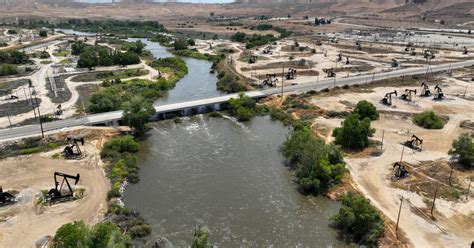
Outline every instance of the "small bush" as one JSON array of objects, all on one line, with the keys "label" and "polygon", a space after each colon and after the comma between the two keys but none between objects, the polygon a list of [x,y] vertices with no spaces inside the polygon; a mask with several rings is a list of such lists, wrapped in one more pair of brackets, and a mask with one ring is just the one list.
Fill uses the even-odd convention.
[{"label": "small bush", "polygon": [[133,136],[127,135],[123,136],[115,137],[110,140],[104,144],[104,147],[101,153],[102,158],[107,158],[109,154],[122,153],[134,153],[138,151],[140,147],[139,143],[134,140]]},{"label": "small bush", "polygon": [[466,134],[462,134],[464,135],[459,136],[459,138],[453,141],[452,148],[449,152],[450,155],[457,157],[459,163],[463,165],[465,168],[470,169],[474,168],[474,143],[472,142],[472,138],[468,135]]},{"label": "small bush", "polygon": [[369,138],[375,133],[375,129],[370,127],[371,121],[368,117],[361,120],[358,114],[351,113],[342,123],[342,127],[333,129],[333,135],[336,139],[336,143],[348,148],[353,148],[357,149],[364,148],[369,146]]},{"label": "small bush", "polygon": [[353,112],[354,113],[359,115],[360,119],[368,118],[372,120],[376,120],[379,118],[379,114],[375,106],[371,103],[365,100],[358,102]]},{"label": "small bush", "polygon": [[25,155],[39,153],[44,151],[44,148],[41,146],[37,146],[39,147],[28,148],[19,150],[19,152],[21,155]]},{"label": "small bush", "polygon": [[352,192],[349,192],[341,198],[342,204],[338,214],[334,215],[331,219],[342,232],[346,236],[358,244],[371,245],[376,245],[380,237],[384,231],[384,222],[377,210],[372,206],[368,200],[363,197]]},{"label": "small bush", "polygon": [[433,111],[426,111],[419,114],[415,115],[412,122],[419,126],[428,129],[442,129],[444,126],[444,120],[440,117],[436,115]]}]

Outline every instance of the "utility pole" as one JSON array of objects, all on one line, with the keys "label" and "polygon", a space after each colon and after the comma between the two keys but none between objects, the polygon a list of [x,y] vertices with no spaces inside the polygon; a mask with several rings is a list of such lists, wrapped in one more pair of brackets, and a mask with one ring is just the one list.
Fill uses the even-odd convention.
[{"label": "utility pole", "polygon": [[[35,93],[35,102],[37,107],[38,113],[38,117],[40,125],[41,133],[43,139],[44,137],[44,132],[41,116],[40,109],[40,105],[39,107],[38,101]],[[33,89],[34,91],[34,86]]]},{"label": "utility pole", "polygon": [[399,209],[397,220],[396,227],[396,236],[398,240],[398,228],[400,216],[402,207],[403,199],[403,195],[400,200],[400,204]]},{"label": "utility pole", "polygon": [[281,94],[281,98],[283,102],[284,83],[284,64],[283,62],[282,69],[282,81]]},{"label": "utility pole", "polygon": [[381,149],[383,149],[384,135],[384,131],[383,129],[382,138]]},{"label": "utility pole", "polygon": [[31,86],[27,89],[29,89],[30,96],[30,100],[34,113],[35,118],[37,118],[35,107],[35,102],[34,104],[31,90]]},{"label": "utility pole", "polygon": [[437,198],[438,187],[440,186],[437,186],[435,191],[434,198],[432,203],[431,212],[430,210],[431,216],[433,216],[433,211],[435,206],[436,196]]},{"label": "utility pole", "polygon": [[472,181],[472,177],[471,176],[469,183],[466,196],[466,202],[469,198],[470,192],[471,183]]},{"label": "utility pole", "polygon": [[400,161],[401,163],[403,159],[404,149],[405,146],[402,146],[402,151]]},{"label": "utility pole", "polygon": [[29,102],[26,92],[25,88],[23,86],[23,90],[24,94],[27,104],[29,104]]},{"label": "utility pole", "polygon": [[449,179],[448,182],[449,180],[449,185],[452,186],[452,180],[451,182],[453,171],[453,167],[454,169],[452,162],[450,166],[451,167]]},{"label": "utility pole", "polygon": [[10,118],[10,115],[8,109],[7,111],[7,115],[9,123],[9,127],[13,126],[12,125]]}]

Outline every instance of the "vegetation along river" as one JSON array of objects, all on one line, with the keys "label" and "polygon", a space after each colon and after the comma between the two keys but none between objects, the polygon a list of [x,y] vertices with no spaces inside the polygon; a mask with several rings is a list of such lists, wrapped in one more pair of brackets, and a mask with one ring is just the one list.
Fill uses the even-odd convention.
[{"label": "vegetation along river", "polygon": [[[201,115],[183,118],[180,124],[171,120],[154,123],[148,139],[142,142],[142,148],[138,157],[140,167],[140,182],[128,186],[124,196],[125,205],[129,208],[137,210],[153,226],[153,232],[149,239],[154,240],[163,236],[178,246],[190,244],[193,230],[200,225],[208,227],[212,244],[224,247],[247,246],[267,246],[288,247],[301,246],[308,247],[345,246],[344,242],[338,240],[336,231],[329,226],[329,217],[338,211],[339,203],[330,201],[326,198],[301,195],[297,190],[279,150],[289,131],[287,127],[266,117],[256,117],[245,123],[239,123],[231,118],[211,118]],[[169,93],[167,97],[157,103],[168,103],[219,95],[215,85],[217,80],[213,74],[209,74],[211,63],[206,61],[191,59],[185,59],[190,71]],[[156,43],[144,41],[156,57],[173,56]]]}]

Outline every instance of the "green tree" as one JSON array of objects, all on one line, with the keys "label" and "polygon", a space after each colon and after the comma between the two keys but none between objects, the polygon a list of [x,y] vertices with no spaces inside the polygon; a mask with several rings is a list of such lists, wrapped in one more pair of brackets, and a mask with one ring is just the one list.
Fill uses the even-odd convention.
[{"label": "green tree", "polygon": [[4,76],[17,74],[17,67],[13,65],[7,64],[2,64],[4,65],[0,65],[0,76]]},{"label": "green tree", "polygon": [[254,99],[246,95],[242,92],[240,92],[238,96],[238,98],[231,98],[229,101],[229,113],[234,116],[240,121],[247,121],[251,119],[255,113],[256,104]]},{"label": "green tree", "polygon": [[77,63],[77,67],[80,68],[87,68],[92,69],[97,66],[98,66],[98,62],[99,58],[95,52],[91,51],[86,51],[81,53],[79,59]]},{"label": "green tree", "polygon": [[342,205],[338,213],[331,218],[338,228],[348,237],[358,244],[371,245],[376,245],[380,237],[384,231],[384,222],[377,210],[372,206],[368,200],[363,197],[352,192],[349,192],[341,198]]},{"label": "green tree", "polygon": [[120,96],[116,90],[112,89],[106,89],[98,92],[93,93],[90,97],[89,100],[90,103],[88,108],[91,113],[99,113],[108,112],[120,109],[121,105],[121,100]]},{"label": "green tree", "polygon": [[238,82],[238,78],[235,77],[230,75],[225,75],[219,79],[217,83],[217,89],[223,91],[227,93],[233,93],[240,92],[245,90],[245,86]]},{"label": "green tree", "polygon": [[188,48],[187,45],[188,44],[186,40],[181,38],[176,40],[175,39],[174,46],[173,44],[175,50],[184,50]]},{"label": "green tree", "polygon": [[359,118],[362,119],[366,118],[366,117],[372,120],[376,120],[379,118],[379,114],[375,106],[371,103],[365,100],[358,102],[354,110],[353,109],[353,113],[358,114]]},{"label": "green tree", "polygon": [[191,46],[195,46],[195,40],[190,38],[190,39],[187,40],[187,44]]},{"label": "green tree", "polygon": [[121,233],[121,230],[117,226],[112,223],[108,222],[102,222],[97,224],[92,227],[89,233],[88,242],[88,248],[106,248],[110,247],[119,248],[123,248],[127,247],[126,245],[129,240],[129,238]]},{"label": "green tree", "polygon": [[452,144],[452,148],[449,152],[449,154],[457,157],[459,163],[463,165],[465,168],[470,169],[474,168],[474,143],[472,142],[472,138],[467,134],[463,134],[458,137],[458,139],[454,140]]},{"label": "green tree", "polygon": [[140,55],[142,54],[144,49],[146,45],[142,42],[140,41],[142,40],[137,40],[139,41],[136,41],[133,45],[128,48],[128,52],[130,52]]},{"label": "green tree", "polygon": [[125,109],[123,114],[123,118],[124,122],[132,128],[139,134],[143,134],[146,129],[147,123],[150,122],[151,118],[155,112],[155,108],[153,107],[152,103],[146,100],[139,96],[134,96],[131,100],[127,105]]},{"label": "green tree", "polygon": [[237,42],[244,42],[246,38],[246,34],[242,32],[236,32],[235,34],[231,36],[231,40]]},{"label": "green tree", "polygon": [[194,231],[193,236],[193,241],[191,247],[192,248],[207,248],[212,246],[209,243],[209,231],[206,229],[200,227]]},{"label": "green tree", "polygon": [[80,222],[69,223],[62,226],[57,230],[53,240],[54,247],[65,247],[63,248],[70,247],[87,247],[88,227],[83,221],[78,221]]},{"label": "green tree", "polygon": [[83,221],[78,221],[80,222],[68,223],[60,227],[57,231],[54,237],[52,246],[60,248],[78,247],[99,248],[107,248],[111,247],[124,248],[129,246],[130,237],[121,233],[121,231],[115,224],[108,222],[102,222],[97,224],[89,229]]},{"label": "green tree", "polygon": [[315,138],[309,126],[302,124],[297,124],[293,131],[284,143],[282,147],[282,153],[289,162],[291,167],[295,172],[302,190],[306,192],[316,194],[325,193],[331,187],[339,183],[342,178],[345,171],[345,165],[343,161],[342,153],[333,145],[327,145],[320,139]]},{"label": "green tree", "polygon": [[48,34],[46,30],[42,30],[39,32],[39,36],[42,37],[47,37]]},{"label": "green tree", "polygon": [[371,122],[369,118],[366,118],[361,120],[358,114],[351,113],[342,123],[342,127],[336,128],[334,129],[333,134],[336,140],[336,143],[348,148],[353,148],[357,149],[364,148],[369,146],[369,138],[375,133],[375,129],[370,127]]}]

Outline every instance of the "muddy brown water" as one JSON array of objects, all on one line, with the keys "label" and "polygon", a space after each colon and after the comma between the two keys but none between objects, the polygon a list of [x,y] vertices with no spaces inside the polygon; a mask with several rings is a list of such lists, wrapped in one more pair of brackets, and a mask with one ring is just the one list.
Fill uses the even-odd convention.
[{"label": "muddy brown water", "polygon": [[[284,160],[280,152],[280,147],[290,130],[279,122],[273,121],[266,117],[256,117],[245,123],[236,122],[233,118],[211,118],[200,115],[181,119],[182,123],[176,123],[172,120],[153,123],[153,127],[149,134],[149,138],[141,143],[142,148],[138,156],[140,183],[129,185],[125,192],[124,201],[126,207],[136,210],[152,225],[153,231],[147,239],[152,242],[163,236],[177,246],[185,246],[191,243],[193,230],[199,226],[206,226],[210,231],[210,239],[213,245],[224,247],[254,247],[258,246],[293,247],[340,247],[348,245],[337,238],[337,232],[329,226],[330,222],[329,217],[338,211],[340,204],[323,197],[304,196],[299,193],[289,171],[284,165]],[[168,93],[167,97],[156,102],[162,104],[223,94],[217,91],[215,75],[209,73],[211,62],[192,59],[185,59],[190,72]],[[144,42],[156,57],[172,56],[156,43]]]}]

